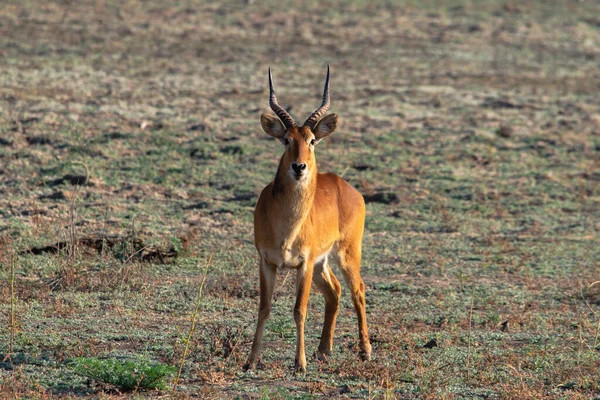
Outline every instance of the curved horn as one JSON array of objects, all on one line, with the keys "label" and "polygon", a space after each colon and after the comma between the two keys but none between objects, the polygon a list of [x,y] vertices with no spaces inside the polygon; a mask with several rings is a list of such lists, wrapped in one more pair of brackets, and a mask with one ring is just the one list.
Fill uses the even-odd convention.
[{"label": "curved horn", "polygon": [[269,82],[270,92],[269,103],[271,108],[282,121],[287,129],[296,125],[289,113],[282,107],[278,104],[275,91],[273,85],[271,70],[269,66]]},{"label": "curved horn", "polygon": [[326,113],[330,106],[329,80],[330,76],[330,68],[328,64],[327,69],[327,75],[323,95],[323,100],[321,106],[314,112],[313,112],[303,125],[306,126],[313,130],[318,120]]}]

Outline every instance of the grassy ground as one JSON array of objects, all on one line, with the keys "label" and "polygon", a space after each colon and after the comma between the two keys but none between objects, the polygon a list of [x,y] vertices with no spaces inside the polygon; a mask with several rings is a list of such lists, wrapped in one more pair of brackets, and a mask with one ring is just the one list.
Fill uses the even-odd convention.
[{"label": "grassy ground", "polygon": [[[600,396],[600,285],[589,286],[600,278],[600,7],[595,1],[427,1],[389,1],[376,5],[361,1],[252,2],[68,1],[8,1],[0,8],[0,277],[0,356],[0,397],[121,397],[115,387],[75,373],[71,361],[78,357],[133,359],[136,355],[177,367],[182,358],[200,283],[208,257],[215,255],[206,280],[197,324],[175,397],[228,398],[592,398]],[[280,102],[300,121],[318,106],[327,62],[332,66],[332,111],[339,114],[344,125],[317,149],[320,170],[338,173],[361,191],[368,202],[363,267],[374,360],[365,364],[358,359],[356,319],[345,289],[332,358],[326,363],[310,359],[307,374],[293,375],[293,276],[280,275],[265,339],[264,369],[243,374],[242,367],[249,350],[258,307],[257,261],[252,242],[252,212],[258,193],[272,179],[282,148],[260,130],[258,116],[268,108],[266,70],[272,65]],[[316,350],[324,311],[323,299],[313,291],[307,323],[307,350]],[[15,296],[11,296],[11,257],[15,254]],[[137,395],[160,396],[169,392],[153,391]],[[11,323],[11,297],[16,309]]]}]

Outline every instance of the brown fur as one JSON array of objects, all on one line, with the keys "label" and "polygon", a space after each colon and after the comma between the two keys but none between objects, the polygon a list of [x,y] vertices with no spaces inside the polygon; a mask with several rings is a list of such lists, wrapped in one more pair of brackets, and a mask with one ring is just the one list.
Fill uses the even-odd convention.
[{"label": "brown fur", "polygon": [[[329,258],[336,260],[349,287],[358,318],[360,347],[362,359],[369,359],[371,351],[366,320],[364,284],[360,275],[361,247],[365,216],[365,206],[363,197],[359,192],[337,175],[318,173],[312,140],[318,141],[332,133],[337,125],[337,115],[327,115],[315,127],[314,132],[306,126],[285,128],[276,117],[263,113],[261,123],[265,132],[289,144],[281,158],[275,179],[262,191],[256,207],[254,221],[255,244],[260,257],[260,303],[257,327],[253,344],[246,368],[253,368],[260,355],[265,323],[270,313],[273,289],[277,270],[283,268],[293,268],[297,270],[297,296],[294,313],[297,331],[297,342],[295,368],[300,371],[306,371],[306,362],[304,344],[304,323],[312,281],[324,295],[326,303],[325,319],[318,353],[324,357],[331,353],[336,319],[338,313],[341,288],[337,279],[329,267]],[[292,162],[306,164],[306,177],[298,181],[291,171]]]}]

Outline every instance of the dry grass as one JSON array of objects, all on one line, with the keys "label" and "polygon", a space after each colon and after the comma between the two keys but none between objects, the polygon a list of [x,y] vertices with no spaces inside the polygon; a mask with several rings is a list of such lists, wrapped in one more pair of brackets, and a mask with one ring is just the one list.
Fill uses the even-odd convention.
[{"label": "dry grass", "polygon": [[[0,274],[0,356],[10,354],[12,363],[0,363],[0,397],[76,397],[123,398],[114,388],[69,374],[68,360],[78,357],[128,357],[138,354],[172,366],[185,359],[175,398],[592,398],[600,392],[598,335],[600,298],[598,280],[600,213],[600,74],[600,36],[597,3],[589,1],[481,1],[364,3],[360,1],[280,2],[36,1],[8,1],[0,10]],[[266,69],[273,67],[280,102],[299,120],[317,106],[326,62],[332,65],[332,111],[341,115],[342,127],[318,149],[319,168],[340,174],[366,196],[368,212],[362,265],[375,360],[367,364],[358,360],[355,316],[345,288],[332,357],[328,363],[310,360],[307,375],[292,375],[294,278],[278,276],[273,313],[266,330],[263,370],[241,373],[250,345],[258,304],[256,257],[252,242],[252,211],[258,194],[273,176],[281,148],[261,133],[257,117],[267,109]],[[323,316],[323,300],[313,295],[307,321],[307,348],[316,349]],[[214,252],[214,263],[206,279],[194,334],[187,338],[203,263]],[[17,253],[13,280],[10,257]],[[139,396],[160,397],[166,393],[150,392]]]}]

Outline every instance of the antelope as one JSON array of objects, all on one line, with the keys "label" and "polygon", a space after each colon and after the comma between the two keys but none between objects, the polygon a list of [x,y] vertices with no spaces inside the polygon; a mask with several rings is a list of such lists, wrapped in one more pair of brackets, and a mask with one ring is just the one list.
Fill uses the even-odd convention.
[{"label": "antelope", "polygon": [[254,368],[260,356],[265,326],[271,310],[271,302],[278,269],[292,268],[296,270],[296,300],[293,314],[296,327],[296,347],[294,368],[298,372],[306,372],[304,326],[312,281],[325,298],[325,318],[317,356],[323,360],[332,353],[333,337],[339,308],[341,289],[340,283],[330,268],[330,259],[337,263],[350,290],[358,321],[360,355],[363,360],[370,360],[371,352],[366,317],[365,286],[360,274],[362,239],[366,211],[363,197],[355,188],[334,173],[318,173],[315,156],[315,145],[334,132],[338,124],[338,115],[332,114],[322,117],[330,107],[329,65],[328,67],[321,106],[313,112],[302,126],[297,126],[288,112],[278,104],[269,67],[270,107],[278,117],[267,113],[261,114],[261,126],[265,133],[278,139],[285,147],[274,180],[262,190],[255,209],[254,220],[255,246],[259,254],[260,301],[257,325],[253,343],[245,370]]}]

